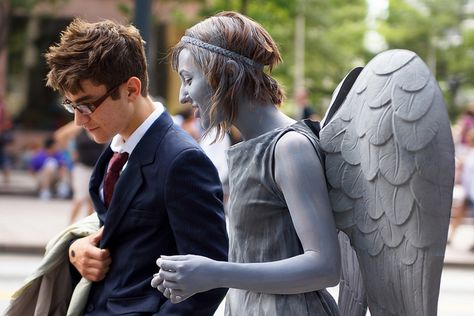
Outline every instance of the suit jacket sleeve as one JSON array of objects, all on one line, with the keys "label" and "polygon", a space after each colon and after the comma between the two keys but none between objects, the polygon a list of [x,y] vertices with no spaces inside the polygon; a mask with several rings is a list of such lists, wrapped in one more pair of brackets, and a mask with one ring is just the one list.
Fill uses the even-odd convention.
[{"label": "suit jacket sleeve", "polygon": [[[179,154],[173,162],[169,171],[165,187],[165,201],[171,228],[174,234],[179,254],[192,254],[205,256],[212,259],[223,261],[227,261],[228,241],[225,224],[225,219],[222,202],[222,190],[217,171],[208,157],[200,149],[186,149]],[[215,289],[207,292],[199,293],[179,304],[173,304],[168,300],[162,307],[157,315],[213,315],[226,293],[228,289]]]}]

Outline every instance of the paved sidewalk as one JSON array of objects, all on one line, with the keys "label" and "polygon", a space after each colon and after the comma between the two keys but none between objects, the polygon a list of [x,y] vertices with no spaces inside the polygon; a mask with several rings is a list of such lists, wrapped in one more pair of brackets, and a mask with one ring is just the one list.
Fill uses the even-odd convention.
[{"label": "paved sidewalk", "polygon": [[70,210],[72,206],[72,201],[60,199],[42,200],[37,197],[37,183],[33,176],[27,171],[12,171],[8,185],[0,181],[0,251],[3,253],[21,253],[42,254],[48,241],[58,233],[68,226],[69,222]]},{"label": "paved sidewalk", "polygon": [[6,184],[3,178],[0,178],[0,196],[6,195],[9,196],[26,196],[35,197],[37,193],[37,182],[32,174],[27,171],[18,171],[16,170],[11,172],[8,182]]},{"label": "paved sidewalk", "polygon": [[69,219],[69,212],[71,205],[71,201],[67,200],[58,200],[42,201],[35,197],[27,196],[12,196],[0,195],[0,252],[5,253],[44,253],[44,249],[48,241],[58,233],[67,227]]},{"label": "paved sidewalk", "polygon": [[[67,227],[70,215],[71,201],[55,199],[44,201],[33,195],[34,189],[34,182],[29,174],[22,172],[13,172],[9,188],[0,183],[0,253],[43,253],[46,243],[54,236],[62,230]],[[474,267],[474,252],[470,252],[469,248],[474,244],[474,222],[471,218],[467,223],[460,226],[452,243],[446,248],[445,265]]]}]

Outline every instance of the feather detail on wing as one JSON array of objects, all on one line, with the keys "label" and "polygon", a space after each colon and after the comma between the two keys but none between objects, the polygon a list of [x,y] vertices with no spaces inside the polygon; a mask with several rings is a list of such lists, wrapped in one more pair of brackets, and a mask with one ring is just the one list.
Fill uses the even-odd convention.
[{"label": "feather detail on wing", "polygon": [[439,284],[448,228],[454,178],[454,148],[446,108],[439,88],[426,65],[415,53],[404,50],[391,50],[379,54],[363,69],[340,108],[320,132],[321,145],[326,154],[326,173],[331,201],[337,226],[348,235],[357,254],[368,297],[368,302],[372,315],[436,315]]}]

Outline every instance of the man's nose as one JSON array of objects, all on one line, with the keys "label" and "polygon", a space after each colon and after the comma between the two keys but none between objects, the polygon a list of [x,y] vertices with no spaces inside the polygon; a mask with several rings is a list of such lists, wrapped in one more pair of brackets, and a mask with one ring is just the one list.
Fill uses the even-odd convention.
[{"label": "man's nose", "polygon": [[85,115],[81,113],[76,109],[75,110],[74,115],[74,119],[75,125],[80,126],[82,126],[86,124],[90,119],[89,115]]}]

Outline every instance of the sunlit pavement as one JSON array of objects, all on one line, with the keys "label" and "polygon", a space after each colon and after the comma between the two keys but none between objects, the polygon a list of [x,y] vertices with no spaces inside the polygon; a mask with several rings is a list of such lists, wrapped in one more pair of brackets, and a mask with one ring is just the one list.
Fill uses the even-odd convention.
[{"label": "sunlit pavement", "polygon": [[[11,296],[23,283],[25,279],[39,264],[41,260],[41,255],[26,255],[4,254],[0,254],[0,315],[3,315],[9,303]],[[224,316],[224,304],[221,304],[214,316]]]},{"label": "sunlit pavement", "polygon": [[[0,316],[7,305],[11,295],[22,283],[22,282],[39,264],[44,247],[49,240],[68,225],[71,205],[71,201],[54,199],[47,201],[40,200],[31,194],[33,187],[27,174],[23,173],[14,177],[10,188],[4,188],[0,182]],[[474,316],[474,253],[468,250],[474,242],[474,224],[472,220],[460,226],[453,242],[446,250],[445,264],[441,284],[441,291],[439,301],[439,316]],[[337,287],[329,289],[333,296],[337,297]],[[222,304],[215,315],[219,316],[223,315],[223,307]],[[4,193],[6,189],[12,192],[8,195]],[[29,194],[20,194],[27,189]]]},{"label": "sunlit pavement", "polygon": [[[474,269],[470,268],[463,268],[445,267],[442,277],[440,294],[438,310],[439,310],[438,316],[472,316],[474,309]],[[27,275],[37,267],[41,259],[40,255],[22,255],[0,254],[0,314],[2,314],[8,305],[11,294],[20,287]],[[223,303],[215,314],[215,316],[224,316]],[[337,287],[328,289],[337,300]]]}]

